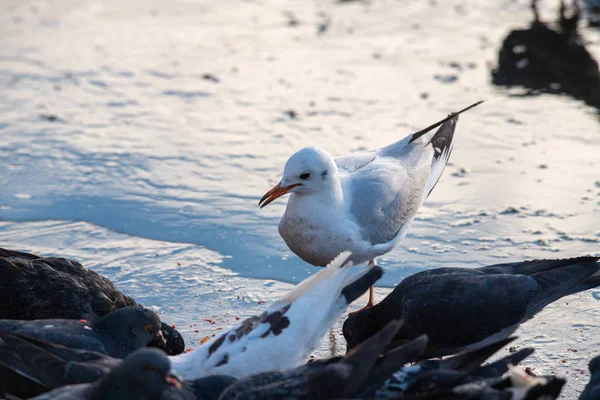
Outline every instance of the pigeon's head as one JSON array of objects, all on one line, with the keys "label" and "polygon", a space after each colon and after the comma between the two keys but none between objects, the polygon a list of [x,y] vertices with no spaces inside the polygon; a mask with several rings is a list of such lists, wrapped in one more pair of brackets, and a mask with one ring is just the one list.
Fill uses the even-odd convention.
[{"label": "pigeon's head", "polygon": [[378,332],[381,327],[371,319],[371,312],[372,308],[367,308],[350,315],[344,323],[342,332],[347,344],[347,351],[349,351],[364,341]]},{"label": "pigeon's head", "polygon": [[167,355],[160,350],[151,348],[145,348],[137,351],[128,356],[119,366],[114,372],[123,382],[123,383],[142,390],[149,395],[148,398],[159,398],[164,391],[172,387],[177,390],[181,390],[181,379],[170,372],[171,368],[170,362]]},{"label": "pigeon's head", "polygon": [[300,195],[307,194],[313,194],[321,192],[334,186],[335,180],[338,179],[337,168],[333,159],[327,151],[318,147],[306,147],[293,154],[288,160],[285,166],[283,176],[280,182],[268,192],[264,196],[258,204],[261,208],[267,205],[276,199],[288,193],[295,193]]},{"label": "pigeon's head", "polygon": [[589,370],[592,376],[593,375],[598,374],[600,378],[600,356],[597,356],[590,360],[588,367],[589,365]]},{"label": "pigeon's head", "polygon": [[139,349],[145,347],[152,341],[156,341],[160,344],[165,345],[164,338],[160,329],[161,322],[157,314],[153,311],[140,306],[123,307],[106,315],[94,323],[94,328],[109,333],[112,337],[120,342],[124,349]]}]

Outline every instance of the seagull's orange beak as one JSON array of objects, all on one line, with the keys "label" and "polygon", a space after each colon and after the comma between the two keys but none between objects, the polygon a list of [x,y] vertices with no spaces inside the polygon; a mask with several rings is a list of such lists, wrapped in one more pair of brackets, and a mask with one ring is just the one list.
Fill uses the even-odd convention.
[{"label": "seagull's orange beak", "polygon": [[281,188],[280,182],[270,190],[263,196],[259,202],[259,205],[261,209],[276,199],[288,193],[296,187],[301,185],[301,183],[297,183],[287,186]]}]

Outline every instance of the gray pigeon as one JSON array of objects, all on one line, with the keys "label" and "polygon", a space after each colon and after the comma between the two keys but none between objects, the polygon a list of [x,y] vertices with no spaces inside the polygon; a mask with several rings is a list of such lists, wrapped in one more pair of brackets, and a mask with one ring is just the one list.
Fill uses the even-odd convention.
[{"label": "gray pigeon", "polygon": [[181,388],[181,381],[177,377],[170,373],[170,362],[166,354],[157,349],[145,348],[133,353],[101,379],[93,383],[66,386],[33,398],[37,400],[148,400],[160,399],[163,393],[168,389],[174,388],[178,390]]},{"label": "gray pigeon", "polygon": [[426,270],[405,278],[388,296],[375,306],[350,315],[343,325],[343,332],[349,350],[381,329],[391,320],[403,318],[404,323],[392,342],[393,346],[427,333],[429,340],[428,346],[423,358],[441,357],[446,355],[480,348],[511,335],[520,324],[532,318],[547,305],[563,297],[600,286],[600,266],[599,257],[580,257],[570,259],[540,260],[493,265],[477,268],[440,268]]},{"label": "gray pigeon", "polygon": [[[0,319],[38,320],[43,319],[83,319],[93,322],[111,312],[124,307],[138,305],[134,299],[124,294],[107,278],[87,268],[73,260],[57,257],[42,257],[32,254],[0,248]],[[185,348],[184,340],[178,331],[173,326],[163,322],[161,328],[166,344],[162,341],[153,341],[150,346],[159,347],[170,355],[181,354]]]},{"label": "gray pigeon", "polygon": [[28,321],[12,320],[0,320],[0,333],[4,334],[9,333],[32,337],[78,349],[90,350],[108,355],[112,357],[124,358],[134,351],[147,346],[148,343],[156,339],[164,341],[160,328],[161,324],[159,317],[152,311],[139,306],[131,306],[116,310],[90,323],[84,320],[71,320],[53,319]]},{"label": "gray pigeon", "polygon": [[[91,351],[74,349],[29,337],[9,334],[5,335],[0,335],[0,364],[9,370],[17,372],[19,377],[24,384],[9,385],[7,392],[19,398],[31,397],[30,393],[39,394],[68,385],[74,385],[94,382],[102,378],[121,365],[123,360]],[[228,376],[214,375],[183,383],[182,388],[169,388],[162,396],[162,400],[190,399],[217,400],[224,389],[237,380]],[[24,391],[23,386],[36,387],[36,392]]]}]

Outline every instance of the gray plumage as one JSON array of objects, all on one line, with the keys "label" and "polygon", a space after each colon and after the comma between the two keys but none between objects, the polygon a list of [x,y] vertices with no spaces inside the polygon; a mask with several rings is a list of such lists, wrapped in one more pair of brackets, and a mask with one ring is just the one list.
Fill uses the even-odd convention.
[{"label": "gray plumage", "polygon": [[472,269],[460,268],[441,268],[423,271],[405,279],[379,304],[350,316],[344,324],[343,331],[350,349],[380,329],[391,319],[402,318],[405,322],[392,343],[400,343],[426,333],[430,339],[425,357],[437,357],[475,348],[510,335],[522,323],[531,318],[549,304],[565,296],[595,287],[600,285],[600,264],[597,257],[581,257],[572,259],[544,260],[502,264]]},{"label": "gray plumage", "polygon": [[142,349],[132,354],[102,378],[94,383],[66,386],[33,398],[37,400],[147,400],[157,400],[161,398],[163,392],[174,385],[178,387],[179,381],[170,374],[170,363],[166,354],[157,349]]},{"label": "gray plumage", "polygon": [[152,311],[139,306],[132,306],[116,310],[90,323],[84,320],[53,319],[28,321],[10,320],[0,320],[0,333],[8,333],[24,335],[75,348],[88,350],[103,353],[113,357],[121,358],[125,357],[134,351],[146,346],[158,336],[162,337],[159,317]]}]

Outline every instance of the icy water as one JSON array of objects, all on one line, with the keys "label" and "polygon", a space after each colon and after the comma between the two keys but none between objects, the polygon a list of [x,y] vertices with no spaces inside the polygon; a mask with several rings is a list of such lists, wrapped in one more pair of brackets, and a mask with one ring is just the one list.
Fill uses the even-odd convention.
[{"label": "icy water", "polygon": [[[109,277],[125,292],[165,312],[164,319],[180,326],[191,346],[197,346],[201,338],[235,323],[237,318],[252,315],[317,269],[294,257],[276,231],[285,203],[283,199],[259,211],[257,200],[278,181],[287,157],[304,145],[321,145],[335,155],[386,145],[482,98],[488,102],[460,117],[457,129],[457,143],[449,166],[401,245],[380,261],[387,271],[380,284],[380,296],[411,273],[440,266],[472,267],[500,262],[600,253],[600,123],[596,110],[565,96],[522,97],[490,85],[490,69],[496,61],[499,46],[510,29],[527,26],[532,18],[527,1],[445,2],[409,0],[338,3],[333,1],[204,1],[112,0],[92,2],[3,0],[0,9],[0,245],[24,251],[71,257]],[[539,372],[556,372],[570,379],[563,398],[574,399],[587,379],[587,360],[598,352],[600,341],[600,311],[591,291],[559,302],[521,329],[522,344],[534,345],[538,350],[529,363]],[[590,52],[600,59],[600,33],[583,28]],[[320,355],[345,350],[338,334],[325,342]],[[556,4],[540,3],[543,20],[554,20]]]}]

